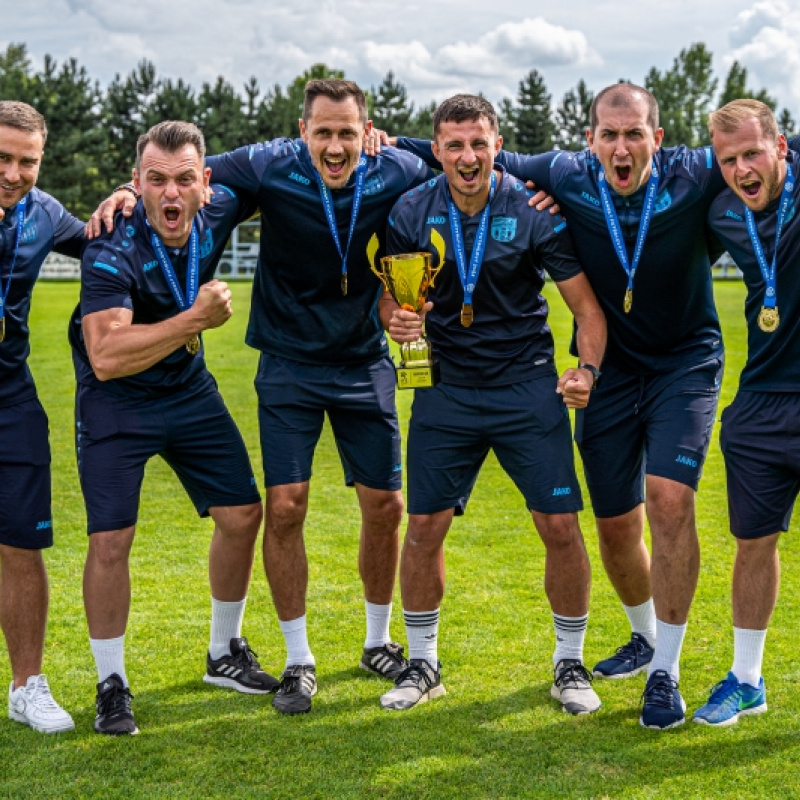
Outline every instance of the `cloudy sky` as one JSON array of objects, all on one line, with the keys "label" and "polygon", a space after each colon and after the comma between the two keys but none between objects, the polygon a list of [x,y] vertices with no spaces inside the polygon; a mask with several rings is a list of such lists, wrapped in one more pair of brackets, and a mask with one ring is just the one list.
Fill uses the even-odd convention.
[{"label": "cloudy sky", "polygon": [[60,62],[72,56],[104,85],[118,73],[125,75],[143,58],[153,61],[161,77],[182,78],[196,88],[221,74],[238,88],[253,74],[262,88],[288,83],[316,61],[341,69],[364,87],[377,85],[391,68],[417,103],[439,100],[457,91],[480,91],[493,101],[516,94],[518,81],[533,67],[541,71],[555,102],[582,77],[593,91],[621,78],[641,83],[651,66],[667,70],[680,50],[695,42],[705,42],[714,57],[714,67],[721,81],[735,58],[748,68],[750,88],[764,88],[800,118],[800,6],[783,0],[688,0],[623,2],[598,0],[564,0],[560,3],[517,0],[295,0],[280,3],[275,0],[137,0],[119,3],[105,0],[0,0],[0,48],[12,43],[26,43],[34,68],[40,68],[46,53]]}]

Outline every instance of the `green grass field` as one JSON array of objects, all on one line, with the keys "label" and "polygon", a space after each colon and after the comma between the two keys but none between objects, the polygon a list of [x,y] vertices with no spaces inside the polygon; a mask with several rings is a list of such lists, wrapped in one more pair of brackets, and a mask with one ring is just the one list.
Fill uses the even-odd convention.
[{"label": "green grass field", "polygon": [[[52,600],[44,666],[57,698],[75,717],[77,732],[47,737],[2,718],[0,722],[0,797],[339,798],[775,798],[800,797],[796,766],[800,755],[800,669],[795,663],[800,605],[797,537],[792,533],[783,540],[784,582],[768,640],[764,671],[771,711],[722,730],[690,724],[663,734],[640,728],[637,707],[645,677],[596,684],[604,708],[589,718],[568,717],[550,697],[552,622],[543,590],[543,551],[520,496],[493,460],[485,466],[466,516],[454,523],[447,545],[448,581],[439,639],[448,696],[404,714],[382,712],[376,700],[389,685],[356,669],[363,640],[363,599],[356,566],[358,516],[353,492],[344,488],[333,442],[327,430],[318,449],[306,535],[310,561],[309,626],[321,687],[310,715],[286,719],[272,710],[269,699],[216,690],[201,683],[208,638],[209,598],[206,574],[209,522],[199,520],[170,470],[157,459],[149,466],[132,560],[133,606],[127,637],[127,664],[140,736],[133,738],[102,737],[93,733],[95,674],[82,607],[81,574],[86,545],[85,522],[72,447],[73,376],[65,329],[78,293],[77,284],[40,284],[34,297],[32,365],[52,427],[56,547],[47,553]],[[723,468],[715,433],[697,503],[703,565],[683,655],[681,687],[691,713],[729,668],[732,654],[729,584],[734,545],[727,528]],[[257,355],[242,344],[250,287],[235,285],[235,316],[227,326],[206,336],[209,364],[250,448],[257,475],[260,471],[253,379]],[[583,512],[582,524],[595,573],[586,659],[590,665],[627,639],[627,623],[601,567],[591,513]],[[261,565],[257,562],[243,629],[268,672],[281,671],[285,652]],[[743,288],[736,282],[716,286],[729,351],[721,407],[731,400],[744,356]],[[564,360],[570,321],[550,284],[554,331]],[[398,590],[392,633],[404,641]],[[0,645],[0,678],[10,681],[7,653]],[[407,420],[410,395],[399,397],[402,419]]]}]

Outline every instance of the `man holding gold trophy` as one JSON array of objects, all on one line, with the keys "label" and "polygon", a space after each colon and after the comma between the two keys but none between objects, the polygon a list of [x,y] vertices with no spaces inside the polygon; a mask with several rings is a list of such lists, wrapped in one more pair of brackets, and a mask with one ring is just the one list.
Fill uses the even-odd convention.
[{"label": "man holding gold trophy", "polygon": [[[399,199],[390,216],[382,275],[388,288],[381,301],[381,318],[391,337],[405,348],[397,383],[414,383],[420,390],[415,395],[408,437],[408,527],[401,557],[400,579],[410,654],[409,666],[381,699],[382,707],[399,711],[444,694],[437,648],[439,609],[444,592],[443,543],[455,513],[461,514],[490,447],[524,496],[546,550],[545,587],[552,609],[557,640],[551,693],[569,714],[587,714],[601,707],[582,660],[590,591],[590,568],[577,518],[583,502],[575,472],[567,408],[585,407],[596,382],[606,343],[606,320],[576,258],[564,219],[528,208],[529,194],[519,180],[492,166],[502,143],[493,106],[480,96],[456,95],[440,105],[434,116],[434,151],[445,173]],[[540,294],[547,270],[575,317],[580,365],[557,377],[546,301]],[[424,320],[433,355],[408,363],[408,344],[419,341]]]}]

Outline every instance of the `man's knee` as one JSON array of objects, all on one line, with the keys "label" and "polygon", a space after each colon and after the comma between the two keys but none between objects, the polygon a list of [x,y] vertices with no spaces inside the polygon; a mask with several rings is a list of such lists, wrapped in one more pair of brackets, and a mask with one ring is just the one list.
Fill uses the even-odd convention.
[{"label": "man's knee", "polygon": [[400,524],[404,508],[404,504],[401,491],[383,491],[366,489],[362,487],[359,492],[362,516],[365,531],[370,534],[379,535],[394,535]]},{"label": "man's knee", "polygon": [[672,531],[676,536],[685,531],[693,531],[695,510],[695,492],[691,487],[665,478],[654,478],[649,475],[647,485],[647,514],[652,530],[669,536]]},{"label": "man's knee", "polygon": [[263,517],[263,509],[260,502],[241,506],[219,507],[210,509],[209,512],[215,522],[217,528],[223,536],[243,540],[247,540],[254,543],[258,535]]},{"label": "man's knee", "polygon": [[129,556],[133,539],[134,527],[119,530],[97,532],[89,535],[89,545],[87,560],[91,561],[98,567],[105,570],[114,568],[127,563]]},{"label": "man's knee", "polygon": [[583,539],[576,513],[548,514],[533,512],[533,518],[535,526],[547,550],[564,550],[574,547],[577,543],[583,548]]},{"label": "man's knee", "polygon": [[301,484],[290,484],[268,488],[265,513],[265,530],[267,535],[281,537],[290,537],[300,533],[307,513],[308,495],[308,483]]}]

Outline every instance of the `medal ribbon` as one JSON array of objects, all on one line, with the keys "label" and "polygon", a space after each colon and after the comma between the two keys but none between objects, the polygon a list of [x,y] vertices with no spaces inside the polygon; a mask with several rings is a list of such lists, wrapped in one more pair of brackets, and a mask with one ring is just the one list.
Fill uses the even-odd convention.
[{"label": "medal ribbon", "polygon": [[472,302],[472,296],[479,277],[485,250],[490,212],[490,205],[494,196],[497,182],[496,173],[492,169],[488,201],[481,215],[479,226],[475,239],[470,260],[469,269],[467,269],[465,249],[458,208],[453,201],[448,188],[447,196],[449,220],[457,267],[464,293],[464,304],[470,306]]},{"label": "medal ribbon", "polygon": [[198,293],[199,271],[199,238],[195,220],[193,222],[189,240],[189,254],[186,279],[186,289],[185,296],[181,289],[175,271],[163,244],[159,236],[152,228],[148,220],[148,228],[150,228],[150,242],[166,280],[180,310],[183,311],[192,306],[196,299]]},{"label": "medal ribbon", "polygon": [[367,158],[362,154],[356,171],[353,202],[346,250],[342,252],[334,210],[333,201],[329,190],[315,168],[314,175],[317,181],[328,225],[338,252],[342,260],[341,273],[344,287],[346,286],[347,268],[347,259],[363,195],[367,166]]},{"label": "medal ribbon", "polygon": [[775,240],[775,247],[772,262],[768,267],[761,242],[759,237],[753,212],[745,205],[744,210],[748,234],[766,285],[764,307],[772,309],[776,307],[777,301],[777,293],[776,270],[778,246],[793,191],[793,176],[791,166],[787,161],[787,170],[781,195],[777,214]]},{"label": "medal ribbon", "polygon": [[627,250],[616,210],[610,195],[603,168],[599,169],[598,180],[598,186],[607,227],[611,236],[612,242],[620,262],[628,277],[627,291],[632,294],[635,274],[637,270],[651,220],[659,183],[658,167],[653,157],[652,165],[642,212],[632,264],[628,260]]},{"label": "medal ribbon", "polygon": [[27,200],[27,195],[17,203],[15,234],[12,259],[5,287],[0,294],[0,320],[4,320],[6,303],[6,300],[10,290],[11,283],[23,230]]}]

